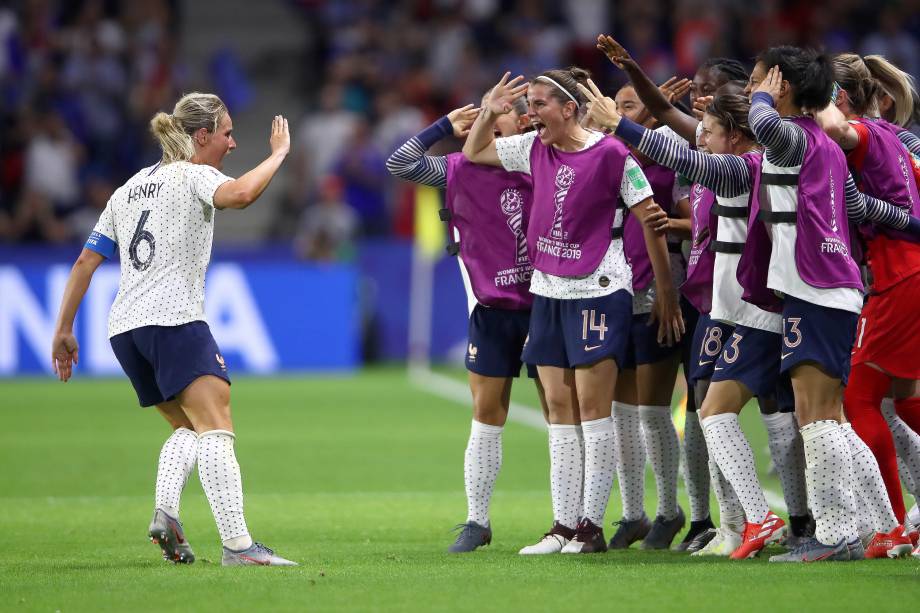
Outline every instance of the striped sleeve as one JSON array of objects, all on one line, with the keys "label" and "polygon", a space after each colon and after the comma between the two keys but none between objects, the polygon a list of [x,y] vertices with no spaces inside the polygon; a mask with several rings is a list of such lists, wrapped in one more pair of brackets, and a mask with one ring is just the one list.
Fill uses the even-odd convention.
[{"label": "striped sleeve", "polygon": [[908,150],[912,154],[917,157],[920,157],[920,137],[907,130],[898,131],[898,137]]},{"label": "striped sleeve", "polygon": [[857,187],[852,175],[848,175],[845,190],[846,205],[848,218],[856,224],[869,222],[899,230],[906,229],[910,220],[909,213],[905,210],[895,206],[886,201],[880,200],[858,191]]},{"label": "striped sleeve", "polygon": [[705,154],[689,148],[683,143],[670,138],[656,131],[648,130],[623,117],[617,127],[616,135],[634,146],[649,158],[710,189],[719,196],[728,197],[740,196],[751,189],[750,173],[744,160],[740,156]]},{"label": "striped sleeve", "polygon": [[803,161],[807,142],[807,138],[802,128],[789,121],[784,121],[773,107],[773,98],[765,92],[756,92],[752,98],[749,114],[750,125],[758,141],[766,147],[765,156],[771,163],[783,167],[791,167],[801,165]]},{"label": "striped sleeve", "polygon": [[388,171],[395,176],[413,182],[435,187],[446,187],[447,177],[447,162],[445,156],[430,156],[425,154],[428,148],[446,136],[452,133],[453,129],[447,117],[442,118],[402,145],[387,159],[386,164]]}]

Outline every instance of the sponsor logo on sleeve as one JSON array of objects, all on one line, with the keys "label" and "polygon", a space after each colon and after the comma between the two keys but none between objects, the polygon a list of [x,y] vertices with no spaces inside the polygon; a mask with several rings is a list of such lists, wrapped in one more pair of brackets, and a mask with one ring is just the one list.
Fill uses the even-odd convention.
[{"label": "sponsor logo on sleeve", "polygon": [[626,173],[629,181],[633,188],[637,190],[642,190],[648,187],[649,185],[645,176],[640,167],[633,167],[628,169]]}]

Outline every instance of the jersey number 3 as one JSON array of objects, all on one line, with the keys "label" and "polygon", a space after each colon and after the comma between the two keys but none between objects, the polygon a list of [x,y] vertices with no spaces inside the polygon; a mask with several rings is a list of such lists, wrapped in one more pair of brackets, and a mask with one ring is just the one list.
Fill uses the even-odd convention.
[{"label": "jersey number 3", "polygon": [[[139,271],[144,271],[149,267],[153,259],[155,250],[155,237],[148,231],[143,229],[150,214],[150,210],[143,210],[129,246],[129,253],[132,264],[135,269]],[[147,242],[149,251],[145,260],[141,259],[138,253],[138,248],[142,242]]]}]

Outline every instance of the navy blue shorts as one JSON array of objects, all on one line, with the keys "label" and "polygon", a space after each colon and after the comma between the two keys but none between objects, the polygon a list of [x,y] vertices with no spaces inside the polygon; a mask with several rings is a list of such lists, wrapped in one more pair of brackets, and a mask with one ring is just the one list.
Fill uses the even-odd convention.
[{"label": "navy blue shorts", "polygon": [[[850,361],[859,315],[848,311],[826,307],[798,299],[787,295],[784,300],[783,319],[782,371],[785,372],[804,362],[813,362],[818,364],[830,375],[841,380],[846,386],[850,368]],[[913,338],[906,341],[913,342]]]},{"label": "navy blue shorts", "polygon": [[[522,365],[521,354],[529,331],[530,311],[492,308],[477,304],[474,308],[469,320],[468,344],[465,363],[469,371],[483,376],[494,377],[519,377]],[[532,378],[536,378],[536,368],[528,363],[528,375]]]},{"label": "navy blue shorts", "polygon": [[734,329],[734,325],[712,320],[708,314],[700,314],[692,339],[692,349],[690,359],[688,382],[692,386],[698,381],[712,378],[716,361],[722,352],[724,342],[730,338]]},{"label": "navy blue shorts", "polygon": [[230,383],[224,360],[206,322],[196,321],[177,326],[145,326],[113,336],[110,341],[115,355],[132,384],[142,407],[152,406],[173,399],[197,378],[206,375],[214,375]]},{"label": "navy blue shorts", "polygon": [[711,379],[713,382],[733,380],[743,383],[755,396],[762,397],[775,396],[780,378],[780,353],[782,338],[780,334],[743,326],[736,326],[729,336],[723,339],[723,349],[716,361]]},{"label": "navy blue shorts", "polygon": [[683,366],[685,379],[689,382],[690,367],[691,361],[694,356],[694,347],[693,343],[696,326],[702,314],[682,296],[680,298],[680,304],[685,326],[685,333],[682,337],[680,342],[681,352],[681,362]]},{"label": "navy blue shorts", "polygon": [[522,359],[529,364],[567,368],[590,364],[606,358],[613,358],[621,369],[625,355],[632,304],[632,296],[625,290],[619,290],[611,294],[595,298],[573,299],[556,299],[536,296],[532,307],[528,340],[524,347]]},{"label": "navy blue shorts", "polygon": [[787,371],[780,375],[777,386],[776,393],[776,401],[779,412],[783,413],[794,412],[795,406],[794,392],[791,383],[791,379]]},{"label": "navy blue shorts", "polygon": [[648,325],[650,314],[633,314],[626,352],[626,362],[622,369],[635,369],[637,365],[650,364],[656,363],[666,359],[682,349],[680,343],[670,346],[659,344],[657,339],[658,329],[658,322]]}]

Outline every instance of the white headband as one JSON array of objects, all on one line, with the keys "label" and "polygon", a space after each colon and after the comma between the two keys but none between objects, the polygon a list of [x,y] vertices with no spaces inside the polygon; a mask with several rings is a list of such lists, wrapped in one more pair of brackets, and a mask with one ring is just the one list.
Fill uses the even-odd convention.
[{"label": "white headband", "polygon": [[580,106],[577,100],[571,93],[550,77],[541,75],[534,80],[543,80],[548,82],[552,84],[557,88],[562,91],[575,103],[577,107]]}]

